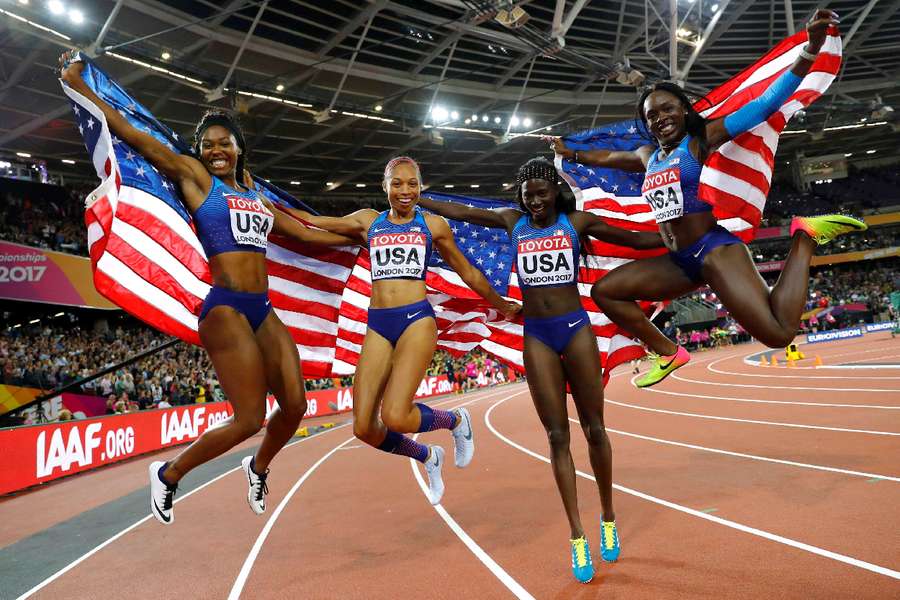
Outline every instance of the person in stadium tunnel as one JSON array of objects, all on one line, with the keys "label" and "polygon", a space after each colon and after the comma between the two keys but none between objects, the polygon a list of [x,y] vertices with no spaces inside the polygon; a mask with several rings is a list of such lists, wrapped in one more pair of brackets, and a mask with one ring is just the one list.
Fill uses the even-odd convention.
[{"label": "person in stadium tunnel", "polygon": [[444,451],[439,445],[423,445],[402,434],[447,429],[453,434],[456,467],[466,467],[474,453],[473,428],[468,410],[444,411],[414,402],[414,395],[435,352],[437,341],[437,329],[434,310],[426,297],[425,278],[433,247],[466,284],[508,318],[512,318],[521,308],[517,303],[505,300],[492,288],[481,272],[471,265],[457,247],[447,221],[435,215],[427,215],[418,209],[422,181],[419,166],[412,158],[400,156],[391,160],[385,168],[382,186],[388,196],[390,210],[379,213],[372,209],[363,209],[343,217],[316,216],[292,208],[293,214],[322,229],[346,236],[367,245],[370,253],[372,286],[367,328],[358,360],[353,395],[354,434],[363,442],[382,451],[411,457],[423,463],[428,477],[429,499],[434,505],[439,503],[444,491],[442,472]]},{"label": "person in stadium tunnel", "polygon": [[635,301],[673,299],[707,284],[716,292],[725,308],[752,336],[771,347],[784,347],[795,337],[807,292],[809,267],[816,245],[826,244],[841,234],[866,230],[867,226],[860,220],[837,214],[814,217],[794,217],[791,226],[792,245],[778,282],[770,289],[756,269],[750,251],[742,241],[716,222],[711,205],[697,197],[704,160],[721,145],[765,121],[795,92],[825,42],[827,29],[838,24],[836,12],[819,9],[807,24],[808,43],[790,68],[774,80],[763,94],[721,119],[708,121],[699,115],[682,89],[674,83],[660,82],[645,91],[636,106],[641,120],[656,142],[633,151],[574,151],[566,147],[561,138],[549,138],[555,154],[582,164],[645,173],[642,192],[652,208],[669,254],[624,264],[596,283],[591,295],[611,320],[642,340],[657,356],[648,373],[635,383],[639,388],[655,385],[691,359],[686,349],[674,343],[653,325]]},{"label": "person in stadium tunnel", "polygon": [[292,336],[270,306],[265,255],[268,235],[273,232],[307,243],[334,245],[352,245],[356,242],[340,235],[311,229],[274,207],[244,181],[246,154],[244,138],[238,123],[226,112],[209,110],[195,127],[195,156],[182,155],[172,150],[147,133],[137,129],[92,91],[81,76],[84,66],[74,51],[61,55],[61,77],[67,85],[90,100],[104,113],[110,131],[178,185],[186,208],[190,212],[209,264],[213,284],[203,303],[198,325],[199,338],[209,355],[223,389],[234,410],[233,418],[207,431],[170,462],[154,461],[149,465],[151,514],[164,525],[174,521],[172,506],[178,483],[190,470],[226,452],[259,431],[266,417],[266,391],[272,390],[279,405],[269,416],[264,437],[255,455],[243,458],[242,467],[248,482],[248,503],[255,514],[264,513],[269,462],[295,433],[307,407],[298,352]]},{"label": "person in stadium tunnel", "polygon": [[588,443],[590,461],[598,486],[602,505],[601,530],[601,557],[607,561],[615,561],[620,553],[612,496],[612,451],[603,420],[603,387],[600,355],[589,315],[583,307],[577,283],[583,238],[588,235],[609,243],[641,249],[663,248],[661,236],[655,232],[634,232],[610,226],[593,213],[575,210],[574,199],[561,193],[554,164],[543,158],[533,158],[520,167],[515,180],[519,208],[488,210],[469,207],[460,203],[422,199],[422,207],[448,218],[483,226],[504,229],[516,245],[516,268],[523,299],[524,329],[524,364],[529,388],[539,417],[546,431],[551,451],[551,465],[571,530],[570,541],[574,576],[582,583],[590,582],[594,574],[590,551],[578,510],[575,468],[571,454],[566,392],[567,384],[571,390],[583,432]]}]

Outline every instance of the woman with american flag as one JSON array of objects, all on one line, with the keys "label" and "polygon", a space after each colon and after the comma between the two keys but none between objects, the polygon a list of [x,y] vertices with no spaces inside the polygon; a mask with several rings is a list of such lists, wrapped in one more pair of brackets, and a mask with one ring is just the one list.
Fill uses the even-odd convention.
[{"label": "woman with american flag", "polygon": [[521,306],[502,297],[493,289],[482,273],[469,262],[456,245],[452,231],[444,219],[418,210],[422,182],[419,166],[412,158],[400,156],[390,161],[385,168],[382,186],[387,194],[390,210],[379,213],[373,209],[363,209],[343,217],[316,216],[306,211],[289,209],[292,214],[322,229],[346,236],[368,247],[370,256],[371,293],[366,332],[356,370],[353,407],[354,433],[361,441],[381,451],[410,457],[424,464],[428,481],[430,502],[439,504],[444,492],[442,473],[444,450],[439,445],[423,445],[403,434],[446,429],[451,431],[455,446],[455,465],[461,468],[470,464],[474,451],[473,429],[469,412],[465,408],[449,411],[434,409],[423,403],[414,403],[415,393],[434,355],[438,335],[434,309],[426,298],[425,279],[433,247],[468,286],[508,318],[518,313]]},{"label": "woman with american flag", "polygon": [[795,92],[823,46],[828,29],[837,26],[837,13],[819,9],[806,26],[808,41],[792,65],[770,84],[763,94],[723,118],[707,121],[697,112],[683,90],[675,83],[661,82],[644,91],[636,107],[641,120],[655,141],[631,151],[590,150],[573,152],[560,138],[550,138],[551,146],[558,156],[586,165],[646,173],[641,192],[651,207],[669,253],[661,256],[634,261],[612,271],[594,285],[591,296],[610,319],[645,343],[658,357],[647,374],[635,383],[639,388],[655,385],[691,359],[687,350],[671,341],[650,322],[635,300],[665,300],[681,296],[707,283],[732,315],[754,337],[771,347],[784,347],[794,338],[806,298],[809,266],[816,246],[827,243],[842,234],[866,230],[864,222],[842,215],[794,218],[790,228],[792,247],[776,285],[771,290],[756,269],[747,245],[717,222],[711,205],[700,198],[701,176],[705,161],[721,145],[768,120]]},{"label": "woman with american flag", "polygon": [[246,456],[241,464],[248,483],[248,503],[255,514],[264,513],[268,464],[294,434],[307,408],[298,352],[292,336],[271,307],[265,254],[270,232],[306,243],[349,246],[356,242],[346,237],[309,228],[276,208],[255,189],[243,167],[246,156],[244,138],[238,125],[228,113],[209,111],[196,126],[194,156],[179,153],[146,132],[134,127],[126,117],[98,96],[81,75],[86,66],[77,52],[67,52],[60,57],[62,81],[101,111],[112,134],[180,188],[183,203],[191,215],[208,261],[213,286],[203,302],[198,328],[200,340],[210,356],[222,388],[235,411],[231,419],[209,430],[171,461],[154,461],[149,466],[151,513],[166,526],[174,521],[173,504],[179,481],[192,469],[221,455],[259,431],[266,417],[266,394],[271,389],[279,406],[269,415],[264,438],[254,456]]},{"label": "woman with american flag", "polygon": [[575,468],[570,450],[568,412],[566,406],[566,385],[570,387],[583,431],[588,443],[590,459],[601,497],[601,555],[604,561],[616,561],[620,552],[612,499],[612,451],[603,421],[603,382],[600,356],[592,322],[583,305],[577,285],[582,239],[589,235],[605,242],[640,249],[660,248],[664,244],[656,232],[634,232],[606,225],[600,217],[588,212],[575,210],[574,201],[560,192],[555,165],[542,157],[527,161],[519,170],[516,177],[518,209],[509,208],[486,210],[457,203],[423,199],[422,206],[449,219],[505,230],[515,244],[517,276],[523,299],[524,327],[524,362],[528,385],[539,417],[546,431],[551,451],[551,465],[571,530],[570,545],[574,577],[583,583],[591,581],[594,575],[590,549],[578,510]]}]

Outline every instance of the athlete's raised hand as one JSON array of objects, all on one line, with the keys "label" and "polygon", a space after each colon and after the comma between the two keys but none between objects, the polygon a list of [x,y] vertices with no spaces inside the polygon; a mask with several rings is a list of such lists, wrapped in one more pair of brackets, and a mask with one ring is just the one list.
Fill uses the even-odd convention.
[{"label": "athlete's raised hand", "polygon": [[504,300],[505,308],[497,307],[503,315],[506,320],[512,320],[520,313],[522,309],[522,305],[516,302],[512,301]]},{"label": "athlete's raised hand", "polygon": [[821,48],[826,38],[828,27],[839,25],[838,15],[833,11],[826,9],[819,9],[806,25],[808,36],[808,48],[810,52],[817,53]]},{"label": "athlete's raised hand", "polygon": [[551,150],[553,150],[555,154],[559,154],[566,155],[566,148],[561,137],[551,136],[542,136],[542,140],[549,143]]}]

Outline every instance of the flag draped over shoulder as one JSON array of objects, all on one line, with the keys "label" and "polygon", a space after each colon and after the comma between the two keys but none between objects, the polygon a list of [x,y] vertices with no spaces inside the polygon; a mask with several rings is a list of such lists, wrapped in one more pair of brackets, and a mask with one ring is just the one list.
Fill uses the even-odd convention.
[{"label": "flag draped over shoulder", "polygon": [[[192,343],[199,343],[197,328],[201,305],[211,286],[209,266],[191,218],[180,197],[177,187],[138,153],[111,133],[101,109],[64,83],[62,88],[71,102],[76,120],[101,183],[87,198],[85,217],[95,288],[112,302],[159,330]],[[358,248],[329,248],[306,245],[271,235],[266,255],[269,278],[269,296],[280,319],[285,323],[298,347],[305,377],[325,377],[331,374],[342,293],[357,258]],[[91,61],[85,60],[83,79],[98,96],[119,111],[134,127],[146,132],[176,152],[186,154],[190,150],[174,131],[166,127]],[[278,188],[258,180],[261,192],[278,207],[307,207]]]},{"label": "flag draped over shoulder", "polygon": [[[449,267],[435,248],[426,276],[427,298],[435,309],[438,332],[438,347],[459,356],[477,347],[483,348],[517,369],[522,370],[522,323],[508,322],[487,302],[468,288],[456,272]],[[520,298],[513,273],[512,282],[510,277],[514,261],[514,249],[505,230],[448,220],[457,245],[465,257],[480,271],[499,294]],[[340,312],[335,368],[335,374],[351,373],[357,363],[366,329],[366,311],[371,293],[370,260],[368,252],[363,250],[348,282]],[[452,201],[483,209],[510,208],[514,206],[507,201],[432,193],[425,193],[425,197],[438,201]]]},{"label": "flag draped over shoulder", "polygon": [[[808,106],[826,91],[840,70],[842,46],[838,31],[833,28],[809,72],[786,102],[764,122],[721,146],[706,159],[701,175],[699,197],[713,206],[714,213],[721,224],[747,242],[752,240],[760,223],[772,177],[779,136],[792,116],[799,110]],[[706,119],[718,119],[732,113],[760,95],[785,71],[793,64],[808,39],[806,30],[785,39],[759,60],[697,102],[693,107]],[[585,177],[590,170],[566,160],[557,159],[557,166],[587,210],[593,210],[616,224],[617,208],[631,215],[646,213],[633,219],[642,223],[654,223],[649,207],[638,197],[643,174],[634,175],[624,187],[610,176],[610,170],[592,169],[602,175],[597,178]],[[565,137],[566,146],[579,150],[602,149],[630,150],[652,143],[652,139],[638,121],[628,121]],[[624,194],[631,198],[623,203],[615,200]]]}]

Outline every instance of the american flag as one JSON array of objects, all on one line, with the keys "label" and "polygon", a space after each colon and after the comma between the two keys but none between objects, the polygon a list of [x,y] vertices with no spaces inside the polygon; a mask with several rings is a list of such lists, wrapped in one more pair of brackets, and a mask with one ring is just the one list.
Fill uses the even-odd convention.
[{"label": "american flag", "polygon": [[[209,266],[193,224],[174,184],[128,145],[111,134],[101,109],[64,83],[62,88],[72,104],[75,118],[101,182],[87,198],[85,217],[95,288],[114,303],[159,330],[198,345],[198,314],[211,285]],[[358,248],[320,248],[272,236],[267,251],[270,297],[276,313],[287,326],[298,347],[305,377],[330,377],[337,334],[337,319],[344,287],[357,258]],[[176,133],[158,121],[92,62],[86,59],[83,77],[91,89],[138,128],[150,134],[176,152],[187,153],[189,149]],[[263,187],[262,192],[278,206],[306,207],[278,188],[257,180]]]},{"label": "american flag", "polygon": [[[522,370],[522,322],[509,322],[464,283],[435,250],[426,275],[427,298],[435,309],[438,332],[438,347],[460,356],[476,347],[483,348],[517,369]],[[448,219],[457,245],[465,257],[480,271],[499,294],[521,299],[514,275],[510,277],[514,261],[514,250],[506,231]],[[335,374],[348,374],[353,372],[358,359],[366,329],[366,315],[371,289],[368,252],[362,251],[348,283],[340,313],[335,366]],[[489,209],[514,207],[507,201],[426,192],[425,197],[438,201],[460,202],[473,207]]]},{"label": "american flag", "polygon": [[[759,225],[771,181],[779,136],[791,116],[821,96],[833,81],[840,68],[841,56],[841,40],[836,29],[832,29],[810,71],[787,102],[765,122],[724,144],[707,158],[701,173],[700,197],[711,204],[715,215],[722,225],[747,242],[752,240]],[[640,192],[644,174],[590,167],[556,157],[557,170],[576,195],[577,208],[598,214],[610,225],[636,230],[657,230],[653,214]],[[755,63],[693,105],[707,119],[720,118],[736,110],[765,91],[776,78],[793,64],[807,40],[807,33],[802,31],[784,40]],[[568,147],[578,150],[603,149],[630,151],[653,141],[639,121],[632,120],[603,126],[596,129],[567,136],[563,139]],[[591,316],[601,350],[606,373],[622,361],[643,355],[640,345],[602,315],[583,292],[582,298]],[[582,282],[596,281],[611,269],[635,259],[660,254],[665,251],[637,251],[591,240],[591,252],[594,256],[592,267],[582,271]],[[651,310],[650,304],[644,304],[645,311]]]}]

